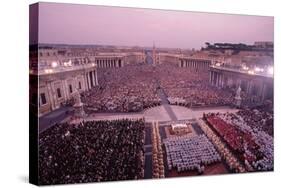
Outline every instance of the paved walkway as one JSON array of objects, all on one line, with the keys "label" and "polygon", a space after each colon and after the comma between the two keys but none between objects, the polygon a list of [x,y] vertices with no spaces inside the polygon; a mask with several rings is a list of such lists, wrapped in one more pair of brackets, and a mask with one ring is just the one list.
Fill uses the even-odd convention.
[{"label": "paved walkway", "polygon": [[[162,88],[161,88],[157,90],[158,94],[159,98],[160,96],[161,102],[161,103],[168,114],[170,118],[172,121],[176,121],[177,119],[177,118],[173,110],[172,110],[166,95]],[[159,82],[158,85],[160,86]]]},{"label": "paved walkway", "polygon": [[143,112],[139,113],[121,113],[117,114],[113,113],[96,113],[89,117],[84,120],[90,121],[93,120],[113,120],[126,118],[131,119],[137,119],[144,118],[147,123],[149,123],[157,121],[160,123],[175,121],[182,121],[196,119],[203,117],[203,113],[215,113],[219,112],[223,113],[228,112],[235,112],[238,110],[227,107],[217,107],[197,109],[191,109],[181,106],[171,105],[167,104],[163,104],[163,105],[147,109]]},{"label": "paved walkway", "polygon": [[39,131],[40,133],[45,130],[57,123],[61,122],[62,121],[67,118],[67,117],[71,115],[70,113],[67,113],[72,110],[72,107],[62,107],[49,113],[40,117],[39,120]]},{"label": "paved walkway", "polygon": [[152,177],[152,148],[151,131],[151,125],[145,127],[145,137],[144,154],[144,178],[147,179],[151,179]]}]

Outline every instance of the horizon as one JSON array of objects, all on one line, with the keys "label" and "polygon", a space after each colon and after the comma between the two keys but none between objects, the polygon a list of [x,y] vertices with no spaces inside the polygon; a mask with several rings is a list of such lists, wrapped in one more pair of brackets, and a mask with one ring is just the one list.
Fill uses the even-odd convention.
[{"label": "horizon", "polygon": [[[38,43],[36,44],[29,44],[32,45],[47,45],[45,46],[51,45],[49,46],[53,45],[60,46],[58,45],[65,46],[63,45],[74,46],[95,46],[116,47],[129,47],[134,48],[132,47],[147,48],[151,48],[154,46],[146,46],[128,45],[121,45],[103,44],[79,44],[61,43]],[[191,50],[195,48],[185,48],[171,47],[167,47],[163,46],[159,47],[160,46],[155,45],[155,48],[163,48],[178,49]],[[254,45],[254,43],[250,43],[239,42],[235,43],[230,43],[233,44],[241,44],[250,45]],[[274,41],[254,41],[257,42],[273,42],[274,45]],[[227,43],[225,42],[215,42],[213,43],[210,44],[221,43]],[[202,47],[206,46],[205,45],[205,42],[204,45]],[[199,49],[194,49],[197,50],[201,50]]]}]

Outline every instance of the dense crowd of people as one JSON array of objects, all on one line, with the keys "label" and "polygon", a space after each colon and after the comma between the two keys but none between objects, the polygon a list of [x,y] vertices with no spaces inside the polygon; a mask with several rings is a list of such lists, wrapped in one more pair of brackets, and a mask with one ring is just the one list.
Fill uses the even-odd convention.
[{"label": "dense crowd of people", "polygon": [[161,138],[159,131],[159,125],[157,122],[153,122],[152,127],[151,137],[152,141],[152,177],[155,178],[164,178],[165,176],[164,164],[163,155],[164,151],[163,153]]},{"label": "dense crowd of people", "polygon": [[208,72],[201,71],[197,72],[193,70],[188,69],[180,68],[176,66],[168,64],[163,64],[158,66],[156,70],[157,72],[157,76],[161,86],[164,90],[169,99],[170,104],[181,105],[188,107],[213,106],[217,106],[228,105],[232,103],[233,99],[233,92],[226,90],[221,90],[217,88],[210,85],[209,80],[209,76]]},{"label": "dense crowd of people", "polygon": [[124,119],[123,120],[105,121],[96,121],[82,122],[76,125],[65,123],[55,125],[45,131],[39,135],[39,184],[43,185],[52,184],[59,184],[70,183],[108,181],[138,179],[143,178],[144,174],[144,130],[145,128],[143,119],[133,121]]},{"label": "dense crowd of people", "polygon": [[228,113],[220,114],[222,113],[213,114],[213,113],[205,115],[207,121],[211,127],[228,145],[231,149],[245,165],[246,169],[249,171],[258,171],[273,170],[273,139],[272,135],[273,131],[273,124],[272,117],[274,115],[269,112],[260,111],[256,109],[242,109],[235,113]]},{"label": "dense crowd of people", "polygon": [[96,112],[137,112],[141,111],[146,108],[153,107],[159,105],[161,100],[157,94],[157,88],[152,67],[152,65],[136,64],[138,65],[129,65],[119,68],[100,69],[98,74],[99,86],[95,87],[91,90],[82,94],[82,101],[85,105],[85,109],[87,113]]},{"label": "dense crowd of people", "polygon": [[177,105],[182,105],[187,107],[216,106],[229,105],[233,103],[234,96],[233,91],[227,90],[221,90],[209,84],[209,77],[208,72],[198,72],[191,70],[178,67],[176,65],[168,64],[153,65],[149,64],[137,64],[133,65],[126,65],[121,68],[117,68],[99,69],[98,79],[99,81],[99,86],[95,86],[90,91],[82,93],[82,101],[85,106],[86,113],[99,112],[139,112],[144,109],[156,106],[161,104],[161,100],[158,94],[158,89],[162,88],[170,104]]},{"label": "dense crowd of people", "polygon": [[[254,109],[249,108],[238,111],[237,115],[241,116],[245,122],[249,126],[253,129],[255,129],[258,131],[263,131],[272,136],[273,136],[273,108],[270,104],[271,107],[263,106],[259,107],[255,107]],[[266,110],[263,108],[267,108]]]},{"label": "dense crowd of people", "polygon": [[166,150],[167,156],[168,169],[176,168],[178,172],[181,172],[189,170],[196,170],[200,173],[203,173],[206,165],[207,165],[221,161],[221,158],[214,146],[208,139],[205,135],[200,135],[194,136],[192,137],[184,136],[168,138],[163,141]]},{"label": "dense crowd of people", "polygon": [[216,135],[214,131],[209,127],[203,119],[198,119],[198,125],[199,125],[201,129],[211,142],[212,142],[222,158],[226,163],[230,172],[234,172],[238,173],[238,172],[242,173],[247,171],[246,170],[244,167],[234,155],[226,145],[221,139],[220,137]]}]

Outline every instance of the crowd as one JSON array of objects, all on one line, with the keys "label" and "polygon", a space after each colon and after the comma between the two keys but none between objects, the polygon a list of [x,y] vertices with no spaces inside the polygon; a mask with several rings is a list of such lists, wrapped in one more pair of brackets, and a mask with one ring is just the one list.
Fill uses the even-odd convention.
[{"label": "crowd", "polygon": [[144,119],[132,121],[132,120],[122,119],[124,120],[104,121],[98,121],[82,122],[76,125],[65,123],[56,125],[39,134],[39,184],[43,185],[52,184],[57,184],[85,182],[111,181],[118,180],[141,179],[144,175],[144,126]]},{"label": "crowd", "polygon": [[264,111],[262,107],[251,109],[245,109],[238,111],[237,115],[241,116],[247,125],[251,127],[252,129],[256,129],[258,131],[263,131],[272,136],[273,136],[273,109],[272,107],[270,111],[265,110]]},{"label": "crowd", "polygon": [[[237,112],[238,113],[212,114],[208,114],[204,116],[211,127],[228,145],[237,157],[243,162],[245,166],[248,171],[258,171],[273,170],[273,137],[263,130],[271,129],[269,128],[262,128],[265,126],[273,127],[273,122],[267,121],[267,120],[272,118],[272,114],[255,110],[244,109]],[[258,118],[260,122],[255,122]]]},{"label": "crowd", "polygon": [[164,164],[163,157],[163,151],[161,141],[161,137],[159,131],[159,124],[155,122],[153,122],[152,127],[152,134],[151,132],[152,140],[152,163],[153,173],[152,171],[153,178],[164,178],[165,176]]},{"label": "crowd", "polygon": [[167,96],[170,104],[186,106],[187,107],[213,106],[228,105],[232,103],[233,98],[233,92],[226,90],[221,90],[217,88],[210,85],[209,80],[209,76],[208,72],[195,72],[192,70],[180,68],[169,64],[163,64],[158,66],[156,70],[158,74],[156,74],[161,86],[164,90]]},{"label": "crowd", "polygon": [[178,172],[189,170],[196,170],[200,173],[204,173],[205,165],[207,165],[221,161],[221,157],[220,156],[214,147],[214,145],[210,142],[206,136],[202,134],[197,136],[190,137],[184,136],[168,138],[163,141],[166,150],[167,156],[168,169],[176,168]]},{"label": "crowd", "polygon": [[105,69],[100,69],[98,76],[99,86],[94,87],[89,91],[82,94],[82,102],[84,103],[86,112],[90,113],[93,112],[138,112],[144,109],[160,105],[160,99],[157,94],[156,79],[155,81],[152,65],[136,64],[138,65],[128,65],[121,68]]},{"label": "crowd", "polygon": [[273,113],[272,108],[267,106],[266,104],[255,109],[246,109],[240,110],[236,113],[232,113],[220,114],[220,117],[226,121],[237,127],[243,131],[252,135],[255,141],[259,146],[259,152],[263,154],[262,158],[252,163],[254,169],[259,170],[273,170],[274,151],[273,142]]},{"label": "crowd", "polygon": [[228,166],[230,171],[233,172],[246,172],[246,169],[240,163],[237,159],[229,149],[222,141],[206,124],[202,119],[198,119],[198,125],[199,125],[201,129],[205,134],[211,141],[213,143],[217,150],[225,161]]},{"label": "crowd", "polygon": [[188,107],[213,106],[219,106],[232,104],[234,98],[232,90],[224,90],[214,87],[209,84],[209,77],[208,72],[198,72],[187,69],[180,68],[175,65],[169,64],[152,65],[146,64],[137,64],[135,65],[126,65],[122,68],[100,69],[98,74],[99,86],[95,86],[89,91],[82,94],[82,101],[85,105],[85,109],[87,113],[98,112],[138,112],[144,109],[156,106],[161,104],[161,101],[156,90],[162,88],[167,96],[169,103],[176,105],[182,105]]}]

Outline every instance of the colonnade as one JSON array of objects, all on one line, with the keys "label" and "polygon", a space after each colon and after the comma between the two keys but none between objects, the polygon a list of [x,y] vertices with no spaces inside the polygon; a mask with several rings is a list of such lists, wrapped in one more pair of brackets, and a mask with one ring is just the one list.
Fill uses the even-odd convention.
[{"label": "colonnade", "polygon": [[224,87],[225,83],[225,78],[223,74],[218,72],[212,71],[210,71],[209,74],[209,82],[213,85],[219,87]]},{"label": "colonnade", "polygon": [[180,59],[179,67],[180,65],[180,67],[184,67],[198,69],[208,69],[210,64],[211,64],[211,61],[207,60],[190,59]]},{"label": "colonnade", "polygon": [[121,58],[100,58],[100,59],[96,57],[96,62],[98,67],[100,68],[104,68],[119,67],[123,67],[123,62]]},{"label": "colonnade", "polygon": [[273,96],[273,79],[260,77],[256,77],[253,75],[240,75],[229,73],[218,71],[210,70],[209,73],[209,83],[214,86],[221,88],[225,88],[227,86],[231,88],[237,88],[240,86],[243,92],[244,91],[247,95],[252,96],[256,96],[260,97],[261,101],[271,97],[272,94]]},{"label": "colonnade", "polygon": [[85,79],[87,83],[87,89],[91,89],[93,87],[98,85],[97,70],[95,70],[97,69],[86,72],[84,76],[85,76]]}]

